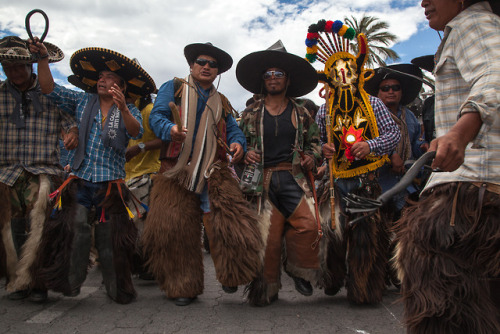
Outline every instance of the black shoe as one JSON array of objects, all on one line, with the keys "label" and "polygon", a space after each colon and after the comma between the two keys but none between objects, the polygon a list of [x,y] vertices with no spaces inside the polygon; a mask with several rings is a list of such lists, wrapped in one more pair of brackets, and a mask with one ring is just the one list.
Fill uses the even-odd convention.
[{"label": "black shoe", "polygon": [[148,272],[143,272],[138,275],[139,279],[144,280],[149,280],[147,281],[155,280],[154,276],[152,276],[154,275]]},{"label": "black shoe", "polygon": [[63,295],[69,297],[75,297],[79,295],[80,293],[80,288],[75,288],[68,293],[64,293]]},{"label": "black shoe", "polygon": [[222,287],[223,291],[229,294],[231,294],[237,292],[238,288],[238,286],[228,286],[222,285]]},{"label": "black shoe", "polygon": [[175,302],[174,300],[175,305],[180,306],[186,306],[192,303],[196,298],[196,297],[191,298],[189,297],[178,297],[180,298],[175,298]]},{"label": "black shoe", "polygon": [[30,295],[30,291],[27,289],[25,290],[21,290],[15,291],[11,293],[8,295],[8,299],[13,300],[21,300],[26,298]]},{"label": "black shoe", "polygon": [[40,302],[45,302],[47,299],[48,293],[47,295],[47,290],[43,290],[33,289],[30,295],[30,300],[33,302],[42,303]]},{"label": "black shoe", "polygon": [[332,287],[328,287],[324,289],[324,291],[325,295],[332,296],[336,295],[340,290],[340,288]]},{"label": "black shoe", "polygon": [[310,282],[307,281],[301,278],[296,277],[292,277],[294,281],[296,290],[301,294],[305,296],[311,296],[313,292],[313,289],[310,283]]}]

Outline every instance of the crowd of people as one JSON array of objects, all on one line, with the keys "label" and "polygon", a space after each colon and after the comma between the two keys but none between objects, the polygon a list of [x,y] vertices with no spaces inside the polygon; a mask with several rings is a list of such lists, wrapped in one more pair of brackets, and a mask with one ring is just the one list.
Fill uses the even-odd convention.
[{"label": "crowd of people", "polygon": [[[314,287],[331,296],[345,288],[352,304],[378,304],[391,282],[401,291],[407,333],[500,333],[500,157],[500,17],[494,1],[462,0],[421,0],[431,28],[445,33],[432,65],[398,64],[368,70],[364,67],[368,54],[367,39],[339,21],[319,21],[309,27],[306,58],[289,53],[281,41],[245,56],[236,65],[236,79],[252,96],[240,115],[214,84],[215,79],[234,65],[230,54],[210,43],[193,43],[183,48],[190,74],[170,79],[159,87],[137,60],[108,49],[92,47],[76,51],[69,62],[73,74],[68,80],[80,90],[69,89],[55,83],[49,65],[65,57],[58,47],[35,37],[26,41],[14,35],[0,38],[0,62],[7,79],[0,84],[0,277],[5,277],[10,300],[46,301],[49,290],[77,297],[95,255],[108,297],[123,305],[137,298],[132,276],[156,280],[166,296],[179,306],[190,305],[204,290],[203,246],[210,252],[217,278],[226,293],[234,293],[243,285],[249,305],[266,306],[279,299],[282,270],[293,279],[297,293],[311,297]],[[354,194],[374,201],[402,181],[409,164],[429,151],[436,153],[416,182],[407,184],[373,215],[352,211],[347,198]],[[422,92],[423,69],[433,71],[436,83],[431,112],[428,107],[421,122],[407,106]],[[327,48],[321,34],[334,34],[334,40],[357,38],[359,53],[352,54],[339,43]],[[319,85],[323,83],[325,103],[319,106],[304,97]],[[324,71],[318,71],[310,64],[317,59],[325,63]]]}]

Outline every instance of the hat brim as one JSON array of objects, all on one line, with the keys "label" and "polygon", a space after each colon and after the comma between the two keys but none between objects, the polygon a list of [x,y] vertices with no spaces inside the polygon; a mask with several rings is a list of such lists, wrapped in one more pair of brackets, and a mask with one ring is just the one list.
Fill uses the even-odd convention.
[{"label": "hat brim", "polygon": [[[422,87],[422,81],[413,78],[400,73],[396,73],[385,69],[384,66],[376,69],[373,77],[364,83],[364,88],[367,93],[373,96],[378,96],[379,88],[380,84],[383,80],[392,79],[398,80],[400,83],[402,91],[402,95],[400,103],[402,105],[406,105],[415,100],[418,96]],[[386,66],[397,71],[423,78],[422,72],[418,66],[411,64],[398,64]]]},{"label": "hat brim", "polygon": [[72,56],[70,60],[70,67],[77,78],[83,85],[85,89],[81,88],[86,92],[95,93],[96,85],[99,78],[99,73],[103,71],[110,71],[115,73],[123,79],[127,84],[127,95],[132,98],[136,99],[142,96],[153,93],[156,89],[154,81],[148,73],[135,61],[117,52],[103,48],[93,47],[77,50]]},{"label": "hat brim", "polygon": [[281,51],[271,50],[265,50],[252,53],[242,58],[238,63],[236,69],[236,76],[239,83],[247,90],[255,94],[259,94],[263,93],[263,82],[262,75],[268,68],[280,68],[286,72],[290,80],[290,84],[287,89],[287,95],[291,97],[299,97],[305,95],[314,90],[318,83],[318,76],[316,70],[304,59],[295,55]]},{"label": "hat brim", "polygon": [[217,60],[218,66],[218,74],[222,74],[228,70],[232,67],[233,61],[232,57],[226,52],[212,45],[203,43],[196,43],[187,45],[184,49],[184,54],[187,61],[189,65],[192,65],[199,55],[204,55],[211,56]]},{"label": "hat brim", "polygon": [[[39,59],[32,54],[31,54],[26,47],[26,54],[16,54],[8,53],[10,54],[0,53],[0,63],[9,62],[25,63],[27,64],[36,63]],[[44,42],[45,47],[47,48],[48,54],[48,59],[49,63],[53,63],[61,61],[64,57],[64,53],[60,48],[53,44],[48,42]]]},{"label": "hat brim", "polygon": [[427,55],[425,56],[417,57],[411,60],[411,63],[429,72],[433,72],[434,68],[434,55]]}]

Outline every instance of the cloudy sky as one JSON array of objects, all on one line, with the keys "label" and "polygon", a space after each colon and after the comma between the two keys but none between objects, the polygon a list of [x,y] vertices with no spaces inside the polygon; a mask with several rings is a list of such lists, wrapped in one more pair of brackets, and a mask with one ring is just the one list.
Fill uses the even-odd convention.
[{"label": "cloudy sky", "polygon": [[[184,46],[191,43],[210,42],[226,51],[234,58],[233,68],[221,76],[219,90],[226,95],[237,110],[243,110],[245,101],[252,95],[238,84],[235,75],[236,64],[245,54],[265,49],[281,38],[288,52],[304,57],[306,51],[304,43],[308,26],[322,19],[343,21],[346,16],[360,17],[364,14],[375,16],[389,23],[391,32],[398,36],[399,42],[392,47],[402,56],[400,62],[410,62],[411,58],[434,53],[439,43],[439,35],[428,27],[419,0],[302,0],[192,0],[188,1],[158,0],[70,0],[21,0],[2,5],[0,11],[0,36],[15,35],[28,38],[24,24],[26,15],[31,9],[39,8],[45,11],[51,21],[46,41],[55,44],[63,50],[66,56],[64,60],[51,66],[56,82],[67,85],[66,77],[71,74],[69,60],[72,54],[80,48],[96,46],[111,49],[132,58],[136,58],[154,79],[158,88],[166,81],[175,76],[185,77],[189,71],[183,52]],[[40,14],[34,14],[31,20],[32,33],[39,36],[43,33],[44,21]],[[306,96],[321,104],[317,89]],[[318,62],[313,66],[320,71],[322,64]],[[5,79],[4,75],[0,72],[0,78]]]}]

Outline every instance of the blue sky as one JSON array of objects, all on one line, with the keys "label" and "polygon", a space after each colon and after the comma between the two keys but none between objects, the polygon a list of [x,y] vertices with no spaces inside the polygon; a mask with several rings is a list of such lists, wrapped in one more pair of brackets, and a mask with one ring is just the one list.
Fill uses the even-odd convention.
[{"label": "blue sky", "polygon": [[[184,46],[191,43],[209,41],[231,54],[234,61],[233,67],[221,77],[219,90],[225,94],[237,110],[242,110],[245,102],[251,94],[243,89],[237,81],[234,72],[237,62],[248,53],[265,49],[281,38],[288,51],[302,57],[306,52],[304,43],[308,26],[320,19],[339,20],[352,15],[359,17],[363,14],[375,16],[389,23],[391,32],[399,36],[400,42],[391,47],[401,55],[401,62],[409,62],[412,58],[434,53],[439,45],[439,35],[427,25],[419,0],[338,0],[334,1],[318,0],[249,0],[245,1],[223,0],[191,0],[187,2],[168,0],[107,0],[43,0],[22,0],[2,5],[0,12],[0,37],[11,34],[27,38],[24,23],[25,15],[34,8],[44,9],[50,20],[50,28],[46,40],[60,47],[66,55],[64,60],[51,66],[56,82],[67,86],[66,77],[72,73],[68,65],[72,54],[78,49],[91,46],[103,47],[122,53],[131,58],[137,58],[156,82],[157,87],[174,76],[185,77],[189,72],[183,53]],[[42,35],[44,20],[37,14],[32,17],[31,26],[35,35]],[[306,96],[319,104],[323,102],[318,95],[319,88]],[[321,65],[313,64],[317,70],[321,70]]]}]

